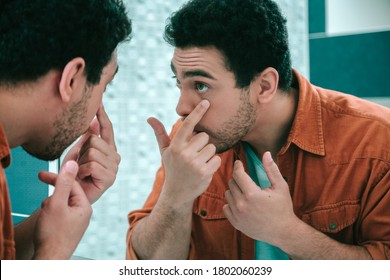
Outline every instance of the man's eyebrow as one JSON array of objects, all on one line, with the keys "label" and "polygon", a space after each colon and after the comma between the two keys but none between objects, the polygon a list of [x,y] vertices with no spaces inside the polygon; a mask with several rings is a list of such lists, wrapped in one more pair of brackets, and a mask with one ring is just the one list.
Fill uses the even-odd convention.
[{"label": "man's eyebrow", "polygon": [[[186,78],[192,77],[199,76],[207,78],[214,80],[216,79],[212,76],[212,75],[205,71],[204,70],[194,69],[195,70],[184,71],[183,76],[184,80]],[[170,64],[172,72],[176,75],[176,69],[172,62]]]},{"label": "man's eyebrow", "polygon": [[193,70],[185,71],[183,75],[184,80],[186,78],[192,77],[199,76],[207,78],[214,80],[215,80],[215,78],[207,72],[202,70],[200,70],[194,69],[196,70]]}]

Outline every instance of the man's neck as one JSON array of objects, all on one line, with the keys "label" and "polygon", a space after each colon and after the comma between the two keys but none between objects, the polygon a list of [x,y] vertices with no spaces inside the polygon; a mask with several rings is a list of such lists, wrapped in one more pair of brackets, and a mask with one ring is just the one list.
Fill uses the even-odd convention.
[{"label": "man's neck", "polygon": [[257,131],[257,135],[253,135],[243,140],[247,142],[252,148],[260,160],[266,151],[270,151],[273,157],[275,157],[286,143],[292,127],[298,103],[299,94],[297,89],[291,88],[288,93],[286,92],[280,92],[278,98],[274,101],[264,110],[260,111],[262,122],[257,125],[261,128]]}]

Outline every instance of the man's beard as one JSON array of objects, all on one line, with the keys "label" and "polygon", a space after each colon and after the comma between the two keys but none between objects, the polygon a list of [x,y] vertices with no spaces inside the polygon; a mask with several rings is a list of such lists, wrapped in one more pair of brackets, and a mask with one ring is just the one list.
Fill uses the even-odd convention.
[{"label": "man's beard", "polygon": [[222,153],[226,151],[231,148],[246,136],[256,122],[256,110],[255,106],[250,103],[248,90],[243,90],[240,99],[241,103],[235,115],[221,125],[221,128],[215,131],[211,131],[204,127],[196,127],[196,131],[202,131],[206,132],[209,136],[211,141],[216,147],[216,153]]},{"label": "man's beard", "polygon": [[79,136],[85,132],[84,125],[86,121],[86,113],[88,102],[90,95],[87,87],[81,100],[63,112],[62,116],[55,121],[53,125],[56,131],[54,135],[50,141],[43,150],[39,151],[30,151],[24,148],[29,154],[33,156],[43,160],[50,161],[57,159],[61,156],[65,149],[69,147]]}]

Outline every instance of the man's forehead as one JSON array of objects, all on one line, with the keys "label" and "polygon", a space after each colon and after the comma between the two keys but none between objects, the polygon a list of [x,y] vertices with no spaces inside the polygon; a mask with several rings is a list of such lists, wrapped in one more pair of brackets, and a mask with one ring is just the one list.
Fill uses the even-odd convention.
[{"label": "man's forehead", "polygon": [[209,56],[222,57],[221,52],[216,48],[212,46],[208,46],[204,47],[196,47],[176,48],[174,50],[173,57],[180,58],[184,58],[193,59],[204,56]]},{"label": "man's forehead", "polygon": [[175,48],[173,56],[171,62],[171,68],[174,73],[180,68],[205,67],[215,66],[219,67],[220,66],[224,67],[225,66],[223,58],[220,52],[216,48],[210,47],[192,47],[183,49],[179,48]]}]

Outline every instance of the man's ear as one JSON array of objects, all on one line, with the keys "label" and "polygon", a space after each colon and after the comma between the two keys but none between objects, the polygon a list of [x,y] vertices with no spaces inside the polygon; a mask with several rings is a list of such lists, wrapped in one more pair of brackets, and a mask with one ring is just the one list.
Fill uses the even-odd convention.
[{"label": "man's ear", "polygon": [[256,97],[259,103],[267,103],[271,101],[277,91],[278,87],[279,75],[276,69],[272,68],[273,67],[269,67],[264,70],[252,81],[250,86],[252,92],[253,90],[256,95]]},{"label": "man's ear", "polygon": [[60,78],[59,87],[59,91],[61,98],[64,102],[69,102],[74,92],[81,89],[82,90],[85,88],[86,78],[84,74],[85,66],[85,62],[83,58],[77,57],[68,62],[64,68],[62,74]]}]

